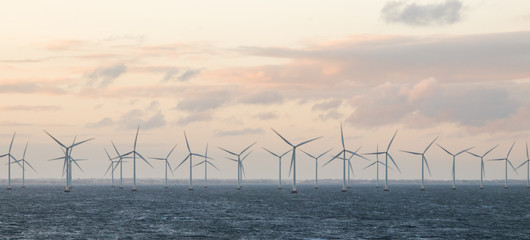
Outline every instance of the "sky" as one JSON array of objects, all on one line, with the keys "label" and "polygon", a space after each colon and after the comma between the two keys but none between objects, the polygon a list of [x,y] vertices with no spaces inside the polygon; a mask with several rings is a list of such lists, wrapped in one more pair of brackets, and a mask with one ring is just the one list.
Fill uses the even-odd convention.
[{"label": "sky", "polygon": [[[42,131],[47,131],[64,143],[91,138],[95,139],[76,148],[73,157],[89,159],[80,163],[84,173],[74,167],[74,178],[103,178],[109,162],[104,148],[114,157],[111,141],[115,142],[120,151],[126,152],[132,149],[136,128],[140,126],[137,150],[146,157],[163,157],[178,143],[170,158],[171,166],[176,167],[186,156],[185,130],[193,153],[204,153],[207,144],[214,163],[221,171],[209,170],[210,178],[235,179],[237,167],[219,147],[238,152],[254,142],[253,152],[245,162],[246,179],[277,179],[277,161],[263,147],[279,153],[290,149],[270,128],[273,128],[293,143],[323,137],[300,148],[314,156],[333,148],[321,161],[320,166],[341,149],[340,127],[343,123],[346,148],[365,153],[386,147],[395,131],[399,130],[390,151],[402,172],[389,171],[390,179],[420,179],[421,159],[399,150],[422,151],[438,135],[437,143],[455,153],[471,146],[474,153],[481,154],[498,144],[486,159],[504,157],[515,140],[510,159],[516,167],[526,159],[525,146],[530,130],[530,17],[528,1],[438,1],[159,1],[152,3],[141,1],[44,1],[3,3],[0,9],[0,116],[0,153],[7,152],[12,135],[16,132],[13,150],[14,156],[21,156],[27,141],[29,145],[26,159],[39,171],[26,173],[27,178],[61,178],[62,162],[48,160],[62,155],[59,146]],[[433,175],[425,179],[450,180],[451,157],[434,144],[426,155]],[[480,161],[468,154],[457,157],[456,179],[480,179]],[[314,178],[314,161],[299,151],[297,157],[297,178],[309,180]],[[150,160],[154,169],[139,161],[137,176],[141,178],[162,178],[164,162]],[[355,179],[375,179],[375,169],[362,170],[375,157],[367,156],[370,160],[354,159]],[[338,179],[342,178],[342,162],[335,161],[319,170],[319,178]],[[504,163],[487,161],[486,179],[504,179]],[[175,171],[174,179],[188,179],[189,167],[186,163]],[[509,179],[526,179],[526,172],[520,168],[517,175],[509,169]],[[124,177],[132,177],[132,163],[124,163]],[[287,179],[290,155],[283,162],[283,178]],[[0,179],[7,179],[7,165],[1,164]],[[195,168],[194,177],[201,179],[204,170]],[[16,165],[12,170],[15,178],[22,176]]]}]

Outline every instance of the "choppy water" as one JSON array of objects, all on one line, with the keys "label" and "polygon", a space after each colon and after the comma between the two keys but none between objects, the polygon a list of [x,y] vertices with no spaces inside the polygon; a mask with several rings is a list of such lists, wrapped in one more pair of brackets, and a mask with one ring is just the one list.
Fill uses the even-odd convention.
[{"label": "choppy water", "polygon": [[185,186],[173,186],[167,189],[160,186],[139,186],[139,192],[133,192],[128,188],[122,190],[105,186],[76,186],[71,193],[64,193],[61,186],[30,186],[25,189],[16,188],[11,191],[0,190],[0,238],[44,239],[79,238],[103,239],[108,238],[160,239],[203,238],[228,239],[296,239],[405,238],[437,238],[452,239],[471,238],[482,239],[486,238],[513,239],[530,238],[530,190],[518,185],[505,190],[500,186],[490,186],[481,191],[475,186],[459,186],[455,192],[448,186],[427,186],[427,191],[421,193],[415,185],[392,186],[389,193],[368,185],[354,186],[347,193],[340,192],[340,186],[322,186],[317,191],[310,186],[299,186],[299,194],[291,194],[287,189],[279,190],[272,186],[245,186],[243,190],[237,192],[233,186],[211,186],[207,189],[198,186],[194,191],[188,191]]}]

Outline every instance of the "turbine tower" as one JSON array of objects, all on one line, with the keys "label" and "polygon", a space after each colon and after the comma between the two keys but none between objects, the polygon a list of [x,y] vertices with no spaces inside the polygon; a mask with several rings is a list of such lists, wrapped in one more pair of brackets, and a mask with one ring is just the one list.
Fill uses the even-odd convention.
[{"label": "turbine tower", "polygon": [[487,154],[488,154],[494,149],[499,145],[497,145],[495,146],[482,155],[481,156],[474,153],[468,151],[469,154],[478,158],[480,158],[481,162],[481,167],[480,174],[481,176],[479,189],[484,189],[483,184],[483,179],[485,176],[484,158]]},{"label": "turbine tower", "polygon": [[199,162],[198,164],[194,165],[194,167],[203,164],[205,165],[204,168],[205,183],[204,188],[206,188],[208,187],[207,182],[207,168],[208,164],[210,165],[219,171],[221,170],[218,168],[212,163],[207,159],[212,159],[208,157],[208,145],[207,143],[204,157],[204,161]]},{"label": "turbine tower", "polygon": [[508,174],[507,168],[509,163],[509,165],[510,165],[516,174],[517,174],[516,168],[513,165],[509,159],[509,156],[512,150],[515,143],[515,141],[514,141],[505,158],[492,159],[488,161],[505,161],[505,183],[504,188],[507,189],[508,187],[507,183],[508,177],[507,178]]},{"label": "turbine tower", "polygon": [[389,153],[389,150],[398,131],[397,129],[396,131],[389,143],[387,147],[386,151],[382,152],[368,153],[365,155],[375,155],[384,154],[385,156],[385,186],[384,191],[389,191],[388,186],[388,168],[389,168],[388,164],[388,160],[390,157],[390,159],[398,171],[398,172],[402,173],[396,163],[392,157]]},{"label": "turbine tower", "polygon": [[437,139],[439,137],[436,137],[425,149],[423,152],[411,152],[413,151],[400,150],[403,152],[415,155],[417,155],[421,156],[421,181],[420,190],[422,191],[426,190],[424,188],[424,165],[426,165],[430,176],[432,176],[425,154],[427,151],[431,146]]},{"label": "turbine tower", "polygon": [[314,159],[315,159],[315,189],[318,189],[318,159],[326,154],[332,150],[333,149],[330,149],[317,156],[316,157],[302,150],[300,150],[310,157]]},{"label": "turbine tower", "polygon": [[[0,155],[0,158],[3,157],[7,156],[8,158],[8,183],[7,190],[11,190],[11,159],[15,160],[16,162],[16,158],[11,154],[11,151],[13,143],[16,133],[16,131],[13,135],[10,145],[9,150],[7,154]],[[21,164],[17,162],[19,165]]]},{"label": "turbine tower", "polygon": [[113,159],[119,158],[118,163],[120,166],[120,184],[119,189],[123,189],[123,159],[127,157],[122,156],[117,149],[112,140],[111,142],[115,151],[117,155],[118,156]]},{"label": "turbine tower", "polygon": [[523,162],[523,163],[516,168],[517,169],[521,167],[526,164],[527,164],[527,183],[526,188],[530,188],[530,158],[528,149],[528,145],[526,142],[526,150],[527,160]]},{"label": "turbine tower", "polygon": [[[237,170],[238,180],[236,189],[239,190],[241,189],[242,185],[242,175],[243,167],[242,162],[241,155],[245,152],[257,142],[254,142],[254,143],[250,145],[238,154],[235,153],[220,147],[218,148],[232,155],[237,157],[237,159],[235,159],[227,158],[233,161],[236,161],[238,165]],[[250,153],[245,156],[245,157],[249,155]]]},{"label": "turbine tower", "polygon": [[205,156],[199,154],[193,153],[192,152],[190,148],[186,133],[184,130],[184,134],[188,151],[189,152],[187,156],[174,170],[178,169],[181,165],[189,159],[190,167],[189,179],[189,183],[188,190],[193,190],[192,179],[192,169],[193,167],[192,156],[205,157]]},{"label": "turbine tower", "polygon": [[110,156],[106,149],[104,149],[105,152],[110,162],[110,164],[106,171],[104,175],[106,175],[112,168],[111,175],[111,187],[114,187],[114,173],[115,169],[119,163],[119,161],[114,161]]},{"label": "turbine tower", "polygon": [[145,162],[151,167],[153,168],[153,167],[141,154],[136,151],[137,142],[139,130],[140,127],[138,126],[136,135],[133,148],[133,151],[131,151],[122,155],[122,157],[128,156],[128,155],[132,154],[133,156],[133,184],[132,191],[137,191],[136,184],[136,157],[137,155]]},{"label": "turbine tower", "polygon": [[[64,154],[63,175],[65,171],[66,168],[66,186],[64,191],[69,193],[72,186],[72,162],[75,164],[83,171],[77,163],[77,161],[71,157],[71,152],[75,146],[76,146],[94,139],[95,138],[92,138],[76,143],[74,138],[72,145],[68,146],[68,147],[59,141],[49,133],[47,131],[43,131],[62,147],[61,149],[62,149],[65,155]],[[61,156],[60,158],[52,159],[53,160],[63,159]]]},{"label": "turbine tower", "polygon": [[[379,188],[379,164],[386,166],[383,162],[379,161],[379,156],[380,155],[376,154],[376,161],[375,161],[364,168],[361,170],[364,170],[374,165],[376,166],[376,188]],[[378,146],[377,144],[376,152],[378,152]],[[393,168],[388,167],[391,169]]]},{"label": "turbine tower", "polygon": [[457,156],[465,152],[475,147],[472,147],[461,151],[455,154],[452,153],[447,150],[441,146],[442,145],[436,144],[447,153],[453,157],[452,172],[451,172],[453,180],[452,183],[452,190],[456,190],[455,179],[455,160],[456,156]]},{"label": "turbine tower", "polygon": [[170,151],[165,158],[155,157],[150,157],[153,159],[158,160],[165,161],[165,184],[164,188],[168,188],[168,166],[171,173],[173,176],[174,174],[172,168],[168,160],[172,152],[173,152],[177,145],[175,145]]},{"label": "turbine tower", "polygon": [[323,137],[319,137],[315,138],[302,142],[297,145],[294,145],[292,144],[288,141],[281,135],[278,132],[271,128],[277,135],[289,145],[292,147],[292,156],[289,173],[290,173],[292,168],[293,170],[293,184],[292,188],[291,193],[297,193],[296,184],[296,148],[313,141]]},{"label": "turbine tower", "polygon": [[19,164],[19,166],[21,161],[23,163],[21,164],[22,170],[22,184],[21,188],[25,188],[25,164],[26,164],[35,172],[37,172],[29,162],[27,162],[25,158],[26,154],[27,146],[28,148],[28,143],[26,143],[26,144],[23,155],[22,159],[16,160],[15,158],[15,162]]},{"label": "turbine tower", "polygon": [[278,189],[282,189],[282,185],[281,170],[281,161],[282,157],[286,155],[288,153],[292,151],[292,149],[291,149],[280,155],[276,154],[269,150],[265,148],[262,148],[274,156],[278,158],[279,170],[279,184]]},{"label": "turbine tower", "polygon": [[[244,175],[246,178],[246,175],[244,169],[243,162],[252,152],[252,150],[251,150],[242,158],[238,161],[238,159],[230,158],[231,157],[226,157],[227,159],[235,162],[238,163],[238,173],[241,173],[243,177]],[[242,186],[239,186],[240,187],[236,189],[239,190],[240,190]],[[242,180],[242,177],[241,178]]]}]

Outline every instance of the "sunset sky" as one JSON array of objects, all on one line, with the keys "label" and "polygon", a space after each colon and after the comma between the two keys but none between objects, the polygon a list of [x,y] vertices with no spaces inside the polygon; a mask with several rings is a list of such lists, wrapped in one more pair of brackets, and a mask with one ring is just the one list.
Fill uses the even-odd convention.
[{"label": "sunset sky", "polygon": [[[111,139],[123,153],[132,149],[136,127],[141,126],[137,150],[145,156],[164,157],[174,145],[179,144],[170,159],[173,168],[186,156],[183,130],[187,133],[193,151],[202,154],[209,143],[209,154],[222,172],[210,171],[212,178],[236,179],[236,166],[218,146],[238,152],[257,140],[253,153],[245,163],[246,179],[277,179],[277,160],[264,151],[262,146],[279,153],[290,149],[270,128],[296,143],[319,136],[324,138],[303,146],[303,150],[317,155],[333,147],[332,154],[340,150],[340,122],[344,125],[346,146],[353,150],[361,146],[364,154],[386,146],[395,130],[399,130],[391,152],[403,172],[391,171],[390,179],[420,179],[420,158],[402,153],[398,150],[421,151],[437,136],[439,144],[455,152],[475,145],[473,152],[480,154],[499,144],[488,158],[504,158],[512,143],[516,141],[511,160],[516,166],[526,160],[525,145],[530,133],[530,2],[526,1],[305,1],[159,1],[152,3],[141,1],[15,1],[1,4],[0,17],[0,154],[6,153],[13,133],[17,132],[13,149],[15,156],[21,156],[25,143],[29,142],[27,159],[39,172],[28,172],[27,178],[57,178],[61,177],[62,161],[47,162],[63,153],[43,129],[68,144],[76,135],[79,139],[96,138],[74,150],[73,157],[90,159],[81,163],[84,174],[74,167],[74,178],[102,178],[109,163],[103,149],[112,150]],[[427,155],[432,173],[427,179],[450,180],[451,157],[434,145]],[[479,179],[480,167],[479,160],[467,154],[457,158],[456,179]],[[297,176],[301,179],[314,179],[314,161],[298,151],[297,158]],[[154,169],[138,161],[138,178],[159,178],[163,173],[163,162],[152,160]],[[486,179],[504,179],[504,163],[486,162]],[[320,178],[342,178],[342,164],[338,161],[319,170]],[[360,171],[371,162],[355,159],[355,178],[375,179],[375,169]],[[176,170],[174,179],[188,178],[188,164]],[[518,170],[519,176],[509,169],[509,178],[526,179],[526,168]],[[0,178],[7,179],[7,159],[1,159]],[[132,177],[132,162],[124,166],[125,177]],[[194,170],[194,177],[202,179],[202,168]],[[12,175],[20,178],[20,169],[15,165]],[[288,170],[290,155],[285,158],[283,169]]]}]

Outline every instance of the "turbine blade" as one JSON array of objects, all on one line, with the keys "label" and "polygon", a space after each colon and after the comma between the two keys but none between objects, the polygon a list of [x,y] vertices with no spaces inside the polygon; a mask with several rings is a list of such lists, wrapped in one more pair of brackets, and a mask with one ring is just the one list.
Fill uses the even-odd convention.
[{"label": "turbine blade", "polygon": [[426,160],[425,156],[422,156],[422,161],[424,161],[427,167],[427,169],[429,173],[430,176],[432,177],[431,171],[429,166],[428,163],[427,158]]},{"label": "turbine blade", "polygon": [[169,162],[170,161],[166,161],[166,163],[172,175],[173,177],[174,175],[174,173],[172,168]]},{"label": "turbine blade", "polygon": [[332,148],[328,150],[316,157],[317,159],[323,156],[328,153],[332,150],[334,149]]},{"label": "turbine blade", "polygon": [[295,158],[295,154],[293,152],[290,165],[289,174],[288,176],[290,177],[290,176],[294,162]]},{"label": "turbine blade", "polygon": [[137,144],[138,133],[139,135],[139,130],[140,126],[138,124],[137,131],[135,138],[134,144],[133,148],[135,152]]},{"label": "turbine blade", "polygon": [[168,154],[166,158],[167,160],[169,158],[171,154],[174,150],[176,148],[177,144],[175,145],[174,146]]},{"label": "turbine blade", "polygon": [[202,161],[192,166],[194,167],[198,166],[206,162],[204,161]]},{"label": "turbine blade", "polygon": [[246,159],[253,151],[251,151],[247,153],[241,160],[242,161]]},{"label": "turbine blade", "polygon": [[[478,158],[481,158],[481,156],[477,155],[477,154],[468,151],[467,153]],[[482,157],[484,157],[482,156]]]},{"label": "turbine blade", "polygon": [[288,141],[281,135],[275,130],[272,128],[271,128],[277,135],[289,145],[292,147],[293,147],[295,146]]},{"label": "turbine blade", "polygon": [[403,152],[415,155],[422,155],[422,153],[408,151],[404,150],[399,150],[402,152]]},{"label": "turbine blade", "polygon": [[322,136],[320,137],[314,138],[303,142],[295,146],[298,147],[308,143],[318,139],[322,138]]},{"label": "turbine blade", "polygon": [[10,145],[9,150],[9,154],[11,151],[12,147],[16,133],[17,132],[14,132]]},{"label": "turbine blade", "polygon": [[484,157],[497,147],[499,145],[497,145],[495,146],[485,153],[482,157]]},{"label": "turbine blade", "polygon": [[111,139],[111,142],[115,151],[116,151],[117,155],[120,156],[120,154],[117,149],[115,145]]},{"label": "turbine blade", "polygon": [[151,167],[154,168],[140,153],[136,152],[137,155],[145,162]]},{"label": "turbine blade", "polygon": [[107,156],[112,163],[112,159],[109,154],[107,150],[104,148],[104,150]]},{"label": "turbine blade", "polygon": [[82,172],[84,173],[84,171],[77,162],[77,161],[74,160],[72,161],[81,171]]},{"label": "turbine blade", "polygon": [[26,152],[28,145],[28,141],[25,146],[24,153],[23,154],[23,158],[21,159],[25,159]]},{"label": "turbine blade", "polygon": [[392,143],[393,143],[393,139],[394,140],[396,135],[398,131],[397,129],[396,131],[388,145],[386,152],[388,152],[390,148]]},{"label": "turbine blade", "polygon": [[523,166],[529,162],[527,159],[526,161],[525,161],[519,165],[516,169],[518,169]]},{"label": "turbine blade", "polygon": [[507,161],[517,175],[518,175],[518,173],[516,169],[511,162],[511,160],[510,162],[507,158],[506,162]]},{"label": "turbine blade", "polygon": [[310,157],[316,159],[316,157],[315,157],[301,149],[300,148],[301,151]]},{"label": "turbine blade", "polygon": [[426,148],[423,153],[425,154],[429,148],[433,145],[433,143],[437,140],[438,136],[426,147]]},{"label": "turbine blade", "polygon": [[150,159],[159,160],[161,160],[166,161],[167,159],[166,158],[154,157],[150,157]]},{"label": "turbine blade", "polygon": [[437,145],[447,153],[452,156],[453,154],[443,147],[441,145],[437,144]]},{"label": "turbine blade", "polygon": [[293,150],[291,149],[287,151],[280,156],[278,157],[281,158]]},{"label": "turbine blade", "polygon": [[206,162],[209,164],[213,167],[219,171],[220,171],[220,169],[216,167],[213,163],[209,162]]},{"label": "turbine blade", "polygon": [[508,158],[512,150],[515,143],[515,141],[514,141],[509,151],[508,152],[507,156],[505,157]]},{"label": "turbine blade", "polygon": [[175,168],[173,169],[175,170],[179,168],[191,155],[189,153],[188,156]]},{"label": "turbine blade", "polygon": [[232,152],[220,147],[217,147],[220,149],[226,152],[235,156],[238,156],[238,154]]},{"label": "turbine blade", "polygon": [[351,162],[348,162],[349,167],[349,171],[350,169],[353,175],[354,170],[353,172],[353,168]]},{"label": "turbine blade", "polygon": [[67,148],[65,145],[60,142],[54,137],[49,133],[48,132],[44,130],[44,132],[48,135],[61,146],[65,148]]},{"label": "turbine blade", "polygon": [[329,160],[329,161],[322,165],[322,167],[324,167],[330,163],[330,162],[339,157],[339,155],[343,153],[345,151],[340,151],[339,153]]},{"label": "turbine blade", "polygon": [[113,163],[111,163],[104,174],[105,177],[106,175],[112,167],[113,165]]},{"label": "turbine blade", "polygon": [[186,133],[185,132],[184,130],[184,134],[187,148],[189,152],[190,154],[191,152],[191,151],[187,137]]},{"label": "turbine blade", "polygon": [[340,123],[341,133],[341,138],[343,150],[345,149],[345,146],[343,132],[342,123]]},{"label": "turbine blade", "polygon": [[251,147],[257,143],[258,142],[255,142],[253,143],[246,148],[242,151],[241,151],[239,155],[243,154],[245,152]]},{"label": "turbine blade", "polygon": [[94,139],[95,138],[92,138],[85,140],[74,144],[69,147],[72,148],[76,146],[89,141]]},{"label": "turbine blade", "polygon": [[399,172],[401,173],[400,169],[399,168],[394,160],[391,155],[387,153],[388,156],[391,160]]},{"label": "turbine blade", "polygon": [[361,170],[364,170],[372,166],[378,162],[374,162],[370,164]]},{"label": "turbine blade", "polygon": [[459,152],[456,154],[454,155],[457,156],[465,152],[466,152],[471,149],[475,147],[471,147],[469,148],[468,148]]},{"label": "turbine blade", "polygon": [[269,153],[273,155],[274,156],[279,157],[281,157],[271,151],[264,147],[262,148],[267,151]]},{"label": "turbine blade", "polygon": [[530,159],[528,149],[528,145],[526,141],[526,151],[527,159]]},{"label": "turbine blade", "polygon": [[28,162],[26,160],[22,160],[35,172],[37,172],[35,168]]},{"label": "turbine blade", "polygon": [[192,155],[200,157],[207,158],[203,155],[195,153],[191,153],[191,155]]}]

